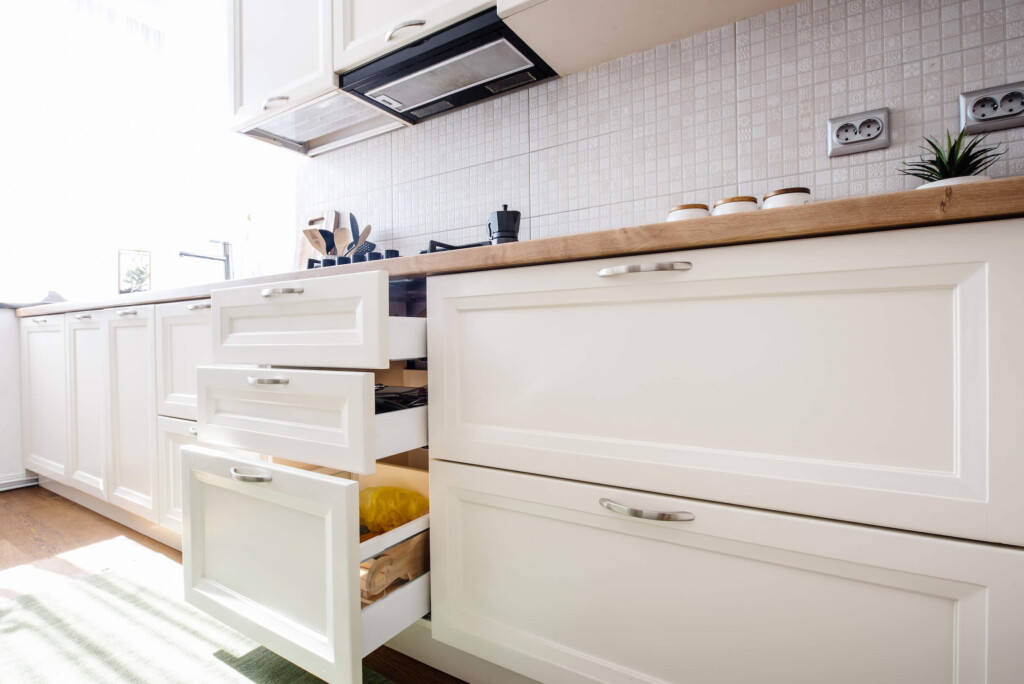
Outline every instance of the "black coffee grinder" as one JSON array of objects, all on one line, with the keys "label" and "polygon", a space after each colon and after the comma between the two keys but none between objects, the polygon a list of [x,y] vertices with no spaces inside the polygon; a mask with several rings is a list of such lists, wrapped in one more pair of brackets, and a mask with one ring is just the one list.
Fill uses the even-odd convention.
[{"label": "black coffee grinder", "polygon": [[487,227],[491,244],[502,244],[510,242],[517,242],[520,224],[520,211],[509,211],[506,203],[502,210],[491,213],[487,223]]}]

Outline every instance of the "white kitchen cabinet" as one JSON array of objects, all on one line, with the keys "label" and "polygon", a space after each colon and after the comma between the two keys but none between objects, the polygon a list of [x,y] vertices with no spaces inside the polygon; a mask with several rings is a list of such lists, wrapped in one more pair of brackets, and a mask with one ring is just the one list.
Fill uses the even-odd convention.
[{"label": "white kitchen cabinet", "polygon": [[68,393],[66,373],[66,335],[64,315],[25,317],[20,321],[22,428],[23,466],[31,471],[64,482],[68,479]]},{"label": "white kitchen cabinet", "polygon": [[337,87],[332,58],[332,0],[299,0],[291,2],[278,2],[274,0],[232,0],[229,49],[231,58],[231,95],[234,127],[242,128],[329,91]]},{"label": "white kitchen cabinet", "polygon": [[[431,392],[431,454],[450,460],[756,507],[1024,546],[1024,458],[1024,366],[1018,361],[1024,344],[1024,220],[1003,221],[707,249],[435,277],[429,281]],[[693,264],[689,270],[599,274],[602,269],[654,263]]]},{"label": "white kitchen cabinet", "polygon": [[373,372],[348,372],[328,370],[245,368],[226,366],[208,366],[199,368],[199,431],[206,443],[244,449],[326,467],[363,473],[373,473],[377,459],[424,446],[427,442],[427,410],[425,406],[377,414],[375,410],[375,378]]},{"label": "white kitchen cabinet", "polygon": [[[428,515],[360,544],[358,502],[360,482],[275,464],[254,464],[209,448],[189,446],[182,449],[184,517],[183,537],[185,600],[324,680],[341,683],[361,681],[361,658],[429,612],[429,571],[363,608],[360,596],[360,564],[429,529]],[[386,473],[377,472],[373,484],[387,484]]]},{"label": "white kitchen cabinet", "polygon": [[109,387],[110,383],[106,321],[109,316],[108,311],[96,310],[67,314],[68,342],[68,368],[67,377],[69,400],[69,454],[68,485],[106,501],[110,428]]},{"label": "white kitchen cabinet", "polygon": [[390,308],[387,271],[358,273],[215,290],[212,294],[214,361],[220,363],[329,368],[388,368],[391,360],[423,358],[426,354],[426,319],[389,315]]},{"label": "white kitchen cabinet", "polygon": [[109,360],[110,441],[107,492],[110,502],[154,522],[158,521],[158,474],[155,439],[156,435],[154,306],[148,305],[106,310]]},{"label": "white kitchen cabinet", "polygon": [[725,2],[666,0],[644,0],[643,5],[615,0],[497,0],[498,15],[558,73],[565,75],[706,31],[791,4],[790,0],[732,0]]},{"label": "white kitchen cabinet", "polygon": [[195,421],[197,417],[196,369],[212,362],[211,304],[209,300],[173,302],[156,305],[157,411],[159,415]]},{"label": "white kitchen cabinet", "polygon": [[342,72],[386,54],[495,5],[493,0],[334,0],[334,69]]},{"label": "white kitchen cabinet", "polygon": [[[831,684],[968,682],[1010,684],[1020,681],[1024,658],[1018,642],[1024,626],[1024,550],[879,529],[433,460],[431,465],[433,638],[543,682],[658,682]],[[644,520],[605,509],[603,500],[647,513],[691,513],[691,521]]]}]

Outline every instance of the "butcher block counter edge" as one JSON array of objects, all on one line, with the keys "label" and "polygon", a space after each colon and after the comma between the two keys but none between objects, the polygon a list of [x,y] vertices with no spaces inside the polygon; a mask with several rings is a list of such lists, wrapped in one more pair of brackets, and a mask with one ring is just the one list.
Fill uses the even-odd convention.
[{"label": "butcher block counter edge", "polygon": [[210,283],[171,290],[132,293],[101,300],[57,303],[17,309],[19,317],[204,298],[217,289],[386,269],[392,278],[414,278],[443,274],[730,245],[1008,218],[1024,216],[1024,175],[983,182],[811,203],[805,205],[680,221],[667,222],[429,254],[412,255],[392,259]]}]

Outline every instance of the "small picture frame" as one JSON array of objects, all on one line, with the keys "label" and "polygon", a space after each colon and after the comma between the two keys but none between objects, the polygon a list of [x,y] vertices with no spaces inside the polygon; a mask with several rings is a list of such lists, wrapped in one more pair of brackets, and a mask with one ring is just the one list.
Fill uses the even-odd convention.
[{"label": "small picture frame", "polygon": [[148,251],[120,249],[118,253],[118,292],[122,294],[136,292],[147,291],[151,289],[151,253]]}]

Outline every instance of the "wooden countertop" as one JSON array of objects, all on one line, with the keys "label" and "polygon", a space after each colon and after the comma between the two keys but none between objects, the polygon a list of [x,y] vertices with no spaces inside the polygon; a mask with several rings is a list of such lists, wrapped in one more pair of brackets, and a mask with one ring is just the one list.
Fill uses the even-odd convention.
[{"label": "wooden countertop", "polygon": [[129,294],[91,301],[57,303],[17,309],[18,317],[203,298],[218,289],[373,270],[387,270],[393,278],[408,278],[471,271],[709,247],[1017,217],[1024,216],[1024,176],[983,182],[813,203],[805,205],[684,221],[668,222],[430,254],[414,255],[386,260],[213,283],[177,289]]}]

